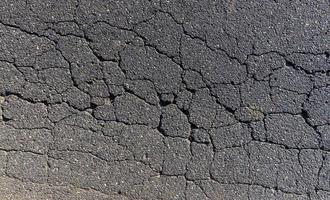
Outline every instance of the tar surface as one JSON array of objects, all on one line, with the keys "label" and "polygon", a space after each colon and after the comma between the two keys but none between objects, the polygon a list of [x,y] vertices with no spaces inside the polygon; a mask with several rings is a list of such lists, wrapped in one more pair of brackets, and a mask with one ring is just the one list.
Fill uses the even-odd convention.
[{"label": "tar surface", "polygon": [[330,2],[326,0],[259,0],[254,1],[232,0],[51,0],[0,0],[0,200],[158,200],[330,200],[330,31]]}]

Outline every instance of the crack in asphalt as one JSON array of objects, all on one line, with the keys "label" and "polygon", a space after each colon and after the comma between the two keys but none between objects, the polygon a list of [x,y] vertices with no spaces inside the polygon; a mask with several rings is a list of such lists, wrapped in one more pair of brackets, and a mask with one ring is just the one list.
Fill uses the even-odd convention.
[{"label": "crack in asphalt", "polygon": [[189,200],[212,199],[287,199],[318,200],[330,198],[330,80],[329,19],[330,5],[328,1],[279,1],[249,2],[237,0],[229,2],[223,1],[166,1],[162,0],[112,1],[92,0],[31,1],[3,1],[0,6],[0,199],[80,199],[84,200],[95,199],[185,199]]}]

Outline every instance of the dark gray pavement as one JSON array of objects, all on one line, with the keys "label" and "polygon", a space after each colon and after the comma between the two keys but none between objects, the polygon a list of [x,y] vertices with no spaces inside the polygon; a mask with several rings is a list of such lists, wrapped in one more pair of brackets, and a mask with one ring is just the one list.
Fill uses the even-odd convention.
[{"label": "dark gray pavement", "polygon": [[330,200],[330,0],[258,0],[252,1],[232,0],[0,0],[0,200],[133,200],[137,199],[158,200]]}]

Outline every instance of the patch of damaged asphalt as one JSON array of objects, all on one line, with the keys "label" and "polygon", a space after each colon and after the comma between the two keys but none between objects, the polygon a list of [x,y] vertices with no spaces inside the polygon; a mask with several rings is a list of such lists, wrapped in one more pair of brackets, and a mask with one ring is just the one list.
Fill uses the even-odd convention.
[{"label": "patch of damaged asphalt", "polygon": [[48,199],[52,200],[67,199],[97,200],[114,199],[122,200],[137,199],[176,199],[180,200],[223,199],[251,200],[258,199],[277,199],[321,200],[330,198],[330,66],[329,49],[330,1],[290,1],[268,0],[255,2],[238,0],[230,1],[192,1],[138,0],[134,1],[74,0],[59,1],[45,0],[9,0],[0,2],[0,199]]}]

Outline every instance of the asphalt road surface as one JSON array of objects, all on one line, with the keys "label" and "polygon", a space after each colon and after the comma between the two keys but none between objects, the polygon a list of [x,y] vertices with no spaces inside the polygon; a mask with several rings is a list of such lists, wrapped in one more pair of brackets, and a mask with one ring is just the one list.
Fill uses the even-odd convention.
[{"label": "asphalt road surface", "polygon": [[0,200],[159,200],[330,200],[330,2],[326,0],[258,0],[253,1],[231,0],[0,0],[0,7],[0,196]]}]

